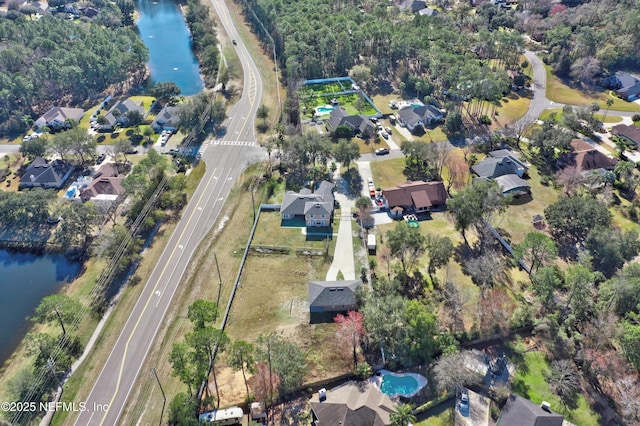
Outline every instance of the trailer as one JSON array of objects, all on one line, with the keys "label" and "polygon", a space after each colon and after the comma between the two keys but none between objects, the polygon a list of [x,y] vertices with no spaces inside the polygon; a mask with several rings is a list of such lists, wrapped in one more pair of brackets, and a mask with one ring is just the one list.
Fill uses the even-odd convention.
[{"label": "trailer", "polygon": [[376,254],[376,238],[375,234],[368,234],[367,239],[367,248],[370,255]]},{"label": "trailer", "polygon": [[213,425],[237,425],[241,424],[244,415],[243,410],[239,407],[236,406],[223,409],[216,410],[203,413],[199,416],[199,421],[202,423],[210,423]]}]

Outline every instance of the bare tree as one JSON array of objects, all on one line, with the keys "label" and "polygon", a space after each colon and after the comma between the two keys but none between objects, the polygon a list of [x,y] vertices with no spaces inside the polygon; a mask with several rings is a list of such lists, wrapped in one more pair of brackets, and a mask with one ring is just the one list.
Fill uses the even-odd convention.
[{"label": "bare tree", "polygon": [[449,142],[445,141],[446,142],[439,142],[431,143],[427,145],[428,155],[429,161],[430,159],[431,166],[435,171],[437,175],[441,177],[443,169],[449,156],[451,152],[453,147]]},{"label": "bare tree", "polygon": [[627,375],[615,381],[615,387],[618,394],[615,399],[620,410],[621,415],[627,424],[636,424],[635,422],[640,421],[640,387],[636,376]]},{"label": "bare tree", "polygon": [[448,322],[448,327],[451,332],[462,331],[464,328],[464,310],[466,305],[472,300],[473,296],[469,288],[462,287],[462,286],[455,282],[446,280],[442,292],[444,300],[444,306],[448,314],[444,316]]},{"label": "bare tree", "polygon": [[465,262],[465,270],[471,275],[473,280],[480,288],[481,292],[481,296],[499,280],[504,270],[504,261],[501,255],[494,250],[489,250],[477,256],[469,259]]},{"label": "bare tree", "polygon": [[554,391],[560,398],[564,406],[566,407],[574,400],[576,395],[580,389],[580,380],[574,365],[571,361],[566,359],[562,360],[554,361],[551,364],[551,371],[546,377],[549,384]]},{"label": "bare tree", "polygon": [[575,166],[568,166],[556,172],[556,181],[558,185],[562,186],[566,195],[570,196],[575,195],[585,182],[585,179],[580,170]]},{"label": "bare tree", "polygon": [[520,149],[520,143],[525,134],[526,134],[534,123],[536,118],[526,115],[507,127],[507,136],[515,137],[516,141],[516,146]]},{"label": "bare tree", "polygon": [[433,369],[434,376],[436,383],[436,387],[439,392],[446,392],[451,393],[455,391],[458,386],[466,386],[479,381],[480,377],[476,372],[465,367],[465,359],[467,351],[444,355],[435,363]]}]

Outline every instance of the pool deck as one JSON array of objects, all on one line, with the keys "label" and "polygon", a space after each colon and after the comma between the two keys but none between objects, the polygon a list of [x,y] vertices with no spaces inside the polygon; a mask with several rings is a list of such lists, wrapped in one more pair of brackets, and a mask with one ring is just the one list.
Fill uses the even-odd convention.
[{"label": "pool deck", "polygon": [[413,392],[409,394],[404,394],[400,393],[388,396],[392,397],[399,396],[406,398],[410,398],[414,396],[427,385],[428,382],[426,378],[420,374],[407,372],[408,373],[395,373],[385,369],[381,369],[375,375],[370,378],[370,381],[382,392],[381,388],[383,376],[388,375],[399,377],[404,377],[408,376],[412,377],[417,380],[418,385],[417,389]]}]

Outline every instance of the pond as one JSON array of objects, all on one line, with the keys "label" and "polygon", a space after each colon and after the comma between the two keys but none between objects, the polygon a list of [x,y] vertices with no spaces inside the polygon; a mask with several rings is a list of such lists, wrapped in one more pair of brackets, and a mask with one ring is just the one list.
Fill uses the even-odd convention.
[{"label": "pond", "polygon": [[0,295],[0,325],[0,366],[9,357],[31,325],[26,317],[32,316],[35,309],[43,297],[56,293],[66,283],[74,279],[79,273],[81,269],[81,263],[73,262],[60,255],[39,255],[20,253],[13,253],[0,249]]},{"label": "pond", "polygon": [[190,96],[202,91],[204,86],[197,59],[193,52],[191,35],[184,18],[177,4],[171,0],[140,0],[135,3],[140,16],[136,24],[140,38],[145,44],[149,50],[150,58],[148,65],[151,72],[151,77],[154,82],[160,82],[173,81],[181,90],[181,95]]}]

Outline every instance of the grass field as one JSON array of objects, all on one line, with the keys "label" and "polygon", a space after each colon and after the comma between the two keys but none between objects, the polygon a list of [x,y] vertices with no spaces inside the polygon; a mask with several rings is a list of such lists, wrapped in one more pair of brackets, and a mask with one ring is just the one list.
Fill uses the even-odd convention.
[{"label": "grass field", "polygon": [[[322,249],[326,246],[324,241],[314,241],[307,239],[306,235],[302,232],[304,228],[290,227],[285,227],[281,226],[281,217],[279,212],[264,212],[260,215],[260,219],[251,245],[262,245],[284,247],[289,247],[293,250],[300,248],[307,248]],[[338,222],[336,220],[333,225],[334,233],[337,233]],[[331,244],[334,245],[335,241]]]},{"label": "grass field", "polygon": [[503,126],[513,123],[525,115],[531,103],[531,98],[517,93],[510,93],[509,95],[501,99],[500,104],[496,111],[496,116],[494,120],[499,122]]},{"label": "grass field", "polygon": [[455,407],[451,407],[446,409],[438,414],[434,416],[429,417],[415,424],[415,426],[450,426],[454,424],[455,418]]},{"label": "grass field", "polygon": [[360,154],[368,154],[375,153],[375,150],[379,148],[389,148],[388,144],[382,137],[375,136],[367,141],[359,138],[355,138],[351,139],[358,144],[360,150]]},{"label": "grass field", "polygon": [[404,157],[372,162],[371,163],[371,169],[373,176],[373,178],[377,185],[383,188],[387,188],[403,182],[407,180],[403,173],[405,165],[405,161]]},{"label": "grass field", "polygon": [[550,66],[545,65],[547,81],[546,94],[549,99],[555,102],[573,105],[589,105],[594,102],[598,102],[601,108],[606,108],[606,102],[608,98],[614,101],[611,110],[636,112],[634,111],[640,111],[640,105],[633,102],[627,102],[616,97],[607,91],[590,92],[588,93],[570,87],[552,73]]},{"label": "grass field", "polygon": [[530,400],[537,404],[546,401],[551,403],[552,410],[564,415],[567,420],[581,426],[595,426],[599,425],[599,416],[591,408],[583,395],[579,394],[577,398],[577,407],[572,409],[566,409],[562,405],[560,398],[552,392],[544,376],[550,372],[550,366],[542,352],[529,352],[522,355],[526,368],[519,368],[515,376],[513,384],[513,392]]},{"label": "grass field", "polygon": [[526,180],[531,184],[531,197],[522,197],[519,199],[515,199],[504,214],[494,221],[494,227],[507,231],[502,236],[514,244],[522,241],[527,233],[536,231],[532,223],[532,216],[535,214],[544,214],[544,209],[548,206],[556,201],[558,197],[557,191],[551,186],[545,186],[540,183],[540,176],[534,165],[529,170],[529,179]]},{"label": "grass field", "polygon": [[[544,121],[550,118],[551,114],[556,113],[556,121],[561,121],[563,114],[563,110],[559,108],[551,108],[546,110],[540,115],[539,119]],[[606,116],[602,113],[597,113],[593,115],[596,119],[604,123],[614,123],[622,121],[622,117],[614,115],[607,114]]]}]

